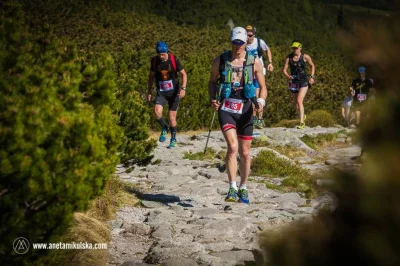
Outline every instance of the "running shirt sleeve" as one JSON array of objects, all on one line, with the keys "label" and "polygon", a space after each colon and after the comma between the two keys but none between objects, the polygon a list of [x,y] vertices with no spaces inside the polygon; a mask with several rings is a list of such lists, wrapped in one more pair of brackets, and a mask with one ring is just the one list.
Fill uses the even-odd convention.
[{"label": "running shirt sleeve", "polygon": [[175,56],[176,66],[177,70],[176,68],[177,72],[181,72],[179,71],[183,70],[183,66],[178,58]]},{"label": "running shirt sleeve", "polygon": [[269,49],[269,48],[264,40],[260,39],[260,44],[261,48],[265,51]]}]

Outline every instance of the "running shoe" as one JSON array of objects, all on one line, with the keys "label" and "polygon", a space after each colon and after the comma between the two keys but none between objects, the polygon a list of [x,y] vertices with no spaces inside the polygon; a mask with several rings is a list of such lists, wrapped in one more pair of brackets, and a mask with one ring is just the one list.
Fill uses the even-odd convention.
[{"label": "running shoe", "polygon": [[247,189],[239,189],[238,194],[239,199],[238,201],[242,203],[249,204],[250,204],[248,196],[248,192]]},{"label": "running shoe", "polygon": [[160,142],[164,142],[166,141],[168,129],[167,128],[163,128],[160,135],[159,140]]},{"label": "running shoe", "polygon": [[238,200],[237,194],[237,190],[236,190],[232,187],[230,187],[228,192],[227,197],[226,195],[225,201],[230,202],[237,202]]},{"label": "running shoe", "polygon": [[170,149],[175,147],[177,141],[175,140],[177,139],[171,139],[170,145],[167,147],[170,148]]}]

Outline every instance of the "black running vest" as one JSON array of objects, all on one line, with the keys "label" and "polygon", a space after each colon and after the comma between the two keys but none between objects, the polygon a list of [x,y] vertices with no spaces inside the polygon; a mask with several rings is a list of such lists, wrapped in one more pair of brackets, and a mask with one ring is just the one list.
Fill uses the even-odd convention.
[{"label": "black running vest", "polygon": [[288,55],[289,60],[289,64],[291,72],[291,75],[294,76],[294,80],[301,82],[305,82],[308,81],[306,70],[306,63],[304,60],[304,54],[301,54],[299,59],[300,60],[296,61],[293,60],[294,54],[292,53]]}]

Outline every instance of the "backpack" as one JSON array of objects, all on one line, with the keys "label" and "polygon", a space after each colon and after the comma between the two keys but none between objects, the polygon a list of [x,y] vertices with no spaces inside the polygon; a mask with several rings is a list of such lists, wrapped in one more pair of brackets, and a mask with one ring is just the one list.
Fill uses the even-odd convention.
[{"label": "backpack", "polygon": [[[154,56],[152,59],[152,60],[151,64],[153,65],[153,69],[156,70],[158,65],[159,65],[161,61],[158,56]],[[169,58],[173,67],[174,71],[177,72],[177,69],[175,57],[173,54],[169,54]]]},{"label": "backpack", "polygon": [[[220,77],[219,81],[220,85],[220,97],[225,98],[229,98],[231,94],[231,83],[232,67],[230,63],[231,57],[231,51],[226,51],[220,55],[220,63],[219,67]],[[256,88],[253,83],[254,75],[254,68],[255,56],[246,52],[246,62],[244,66],[244,92],[245,98],[250,99],[255,99]]]},{"label": "backpack", "polygon": [[264,59],[263,54],[264,56],[264,51],[261,46],[260,41],[261,43],[261,38],[257,37],[257,51],[259,59],[261,59],[262,56],[263,65],[265,65],[264,63]]}]

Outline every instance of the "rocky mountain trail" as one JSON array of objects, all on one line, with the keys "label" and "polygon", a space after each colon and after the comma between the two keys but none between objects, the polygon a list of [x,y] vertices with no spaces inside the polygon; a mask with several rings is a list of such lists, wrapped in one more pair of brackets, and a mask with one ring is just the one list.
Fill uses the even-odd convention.
[{"label": "rocky mountain trail", "polygon": [[[265,230],[277,230],[286,224],[305,219],[311,219],[323,206],[334,207],[334,197],[328,192],[320,193],[316,198],[307,199],[297,192],[284,192],[267,188],[266,182],[279,186],[284,178],[280,177],[265,178],[251,175],[247,184],[251,205],[224,202],[228,187],[227,173],[220,173],[216,167],[217,163],[223,163],[221,158],[206,160],[189,160],[184,157],[203,152],[208,132],[193,136],[178,134],[177,148],[167,149],[169,142],[159,143],[154,152],[153,164],[144,167],[136,166],[130,173],[120,164],[116,170],[120,178],[135,185],[135,194],[140,200],[138,206],[124,207],[118,211],[114,220],[110,222],[112,233],[109,265],[139,266],[146,265],[256,265],[258,246],[258,234]],[[360,147],[346,140],[353,130],[338,127],[326,128],[319,127],[302,130],[285,128],[267,128],[256,131],[261,134],[257,139],[265,143],[265,147],[253,147],[250,155],[254,158],[261,150],[273,150],[276,154],[316,175],[316,184],[323,186],[333,182],[327,175],[332,168],[358,170],[361,164],[352,158],[360,154]],[[317,136],[322,134],[337,134],[335,142],[318,149],[313,149],[300,139],[304,136]],[[216,154],[226,151],[226,144],[221,131],[212,131],[208,145]],[[284,150],[276,147],[291,147],[291,153],[281,154]]]}]

